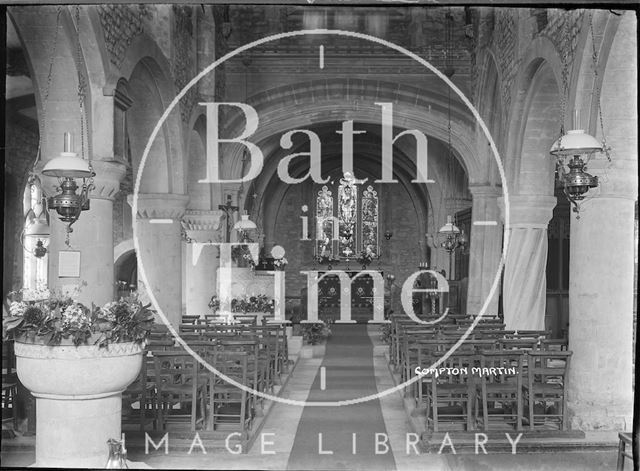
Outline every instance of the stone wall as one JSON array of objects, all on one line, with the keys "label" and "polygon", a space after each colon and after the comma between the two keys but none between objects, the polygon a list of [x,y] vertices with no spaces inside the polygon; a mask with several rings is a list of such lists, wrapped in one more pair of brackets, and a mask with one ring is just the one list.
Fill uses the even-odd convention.
[{"label": "stone wall", "polygon": [[112,64],[119,68],[124,59],[128,47],[136,36],[142,33],[144,29],[143,26],[144,19],[151,17],[151,11],[149,6],[143,5],[106,5],[97,5],[98,14],[104,35],[105,45],[109,54],[109,58]]},{"label": "stone wall", "polygon": [[[173,5],[174,34],[172,52],[172,71],[175,81],[176,91],[179,93],[196,74],[195,65],[195,60],[196,52],[194,46],[194,19],[195,17],[192,6],[180,5]],[[180,106],[181,116],[184,123],[188,122],[193,108],[197,99],[197,87],[190,88],[180,101]]]}]

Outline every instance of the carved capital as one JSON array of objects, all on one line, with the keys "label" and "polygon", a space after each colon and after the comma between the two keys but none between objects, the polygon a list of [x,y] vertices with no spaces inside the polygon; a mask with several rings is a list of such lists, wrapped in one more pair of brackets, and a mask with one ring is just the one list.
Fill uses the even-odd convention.
[{"label": "carved capital", "polygon": [[[184,214],[189,198],[187,195],[181,195],[165,193],[149,193],[145,194],[138,194],[136,213],[136,218],[149,219],[168,219],[179,220]],[[133,208],[133,195],[128,195],[127,201]]]},{"label": "carved capital", "polygon": [[[541,228],[546,229],[553,215],[553,209],[557,203],[557,198],[553,196],[537,195],[514,195],[509,197],[509,227],[536,228]],[[498,205],[500,209],[500,216],[503,223],[505,219],[504,214],[505,210],[504,197],[498,198]]]},{"label": "carved capital", "polygon": [[187,210],[182,219],[182,226],[185,231],[187,236],[190,241],[199,242],[218,242],[222,240],[221,227],[222,221],[225,217],[224,212],[219,210]]},{"label": "carved capital", "polygon": [[94,187],[90,194],[90,198],[104,199],[113,200],[117,194],[120,188],[120,184],[126,173],[126,166],[122,163],[114,161],[106,161],[98,160],[91,163],[96,175],[94,178]]},{"label": "carved capital", "polygon": [[479,198],[497,198],[503,194],[501,187],[497,187],[493,185],[469,184],[469,190],[472,195],[474,199]]}]

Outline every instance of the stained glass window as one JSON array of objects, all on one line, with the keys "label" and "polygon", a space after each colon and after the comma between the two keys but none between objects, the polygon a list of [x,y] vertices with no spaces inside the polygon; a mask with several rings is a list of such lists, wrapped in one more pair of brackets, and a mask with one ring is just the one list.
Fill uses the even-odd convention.
[{"label": "stained glass window", "polygon": [[373,257],[377,257],[378,253],[378,198],[377,193],[370,184],[363,192],[362,199],[362,237],[361,250],[371,254]]},{"label": "stained glass window", "polygon": [[340,180],[340,184],[338,188],[338,198],[339,204],[338,208],[339,230],[340,237],[339,244],[339,256],[349,258],[356,255],[357,227],[357,221],[358,191],[353,179],[346,178]]},{"label": "stained glass window", "polygon": [[325,184],[318,193],[316,200],[316,225],[317,229],[316,238],[316,254],[325,257],[331,257],[333,254],[334,229],[333,206],[333,198],[332,193]]},{"label": "stained glass window", "polygon": [[335,199],[328,185],[323,186],[316,196],[316,255],[327,257],[336,256],[343,259],[357,259],[362,251],[367,252],[374,259],[379,255],[379,200],[378,193],[371,184],[365,188],[358,184],[353,177],[345,176],[334,189],[336,193]]}]

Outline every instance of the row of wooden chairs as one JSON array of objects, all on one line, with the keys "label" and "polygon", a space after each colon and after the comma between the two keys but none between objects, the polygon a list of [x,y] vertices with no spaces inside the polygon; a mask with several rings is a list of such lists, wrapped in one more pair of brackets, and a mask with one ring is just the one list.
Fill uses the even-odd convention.
[{"label": "row of wooden chairs", "polygon": [[[263,399],[255,392],[272,393],[274,386],[287,364],[280,352],[286,352],[286,336],[283,325],[257,326],[253,325],[235,325],[235,330],[225,329],[221,331],[207,330],[181,332],[181,337],[204,361],[218,372],[213,372],[180,346],[177,346],[165,326],[156,326],[150,337],[142,370],[138,378],[124,393],[123,411],[127,412],[123,418],[125,423],[138,423],[142,431],[151,423],[154,430],[166,430],[170,424],[176,422],[187,423],[191,429],[218,430],[223,428],[240,432],[246,439],[258,406],[263,407]],[[139,403],[138,410],[124,406]]]},{"label": "row of wooden chairs", "polygon": [[[566,387],[566,377],[572,352],[564,351],[550,351],[494,350],[488,351],[454,353],[439,365],[441,374],[428,374],[417,379],[417,405],[426,407],[427,426],[430,430],[439,431],[442,427],[461,428],[468,431],[477,430],[503,430],[507,427],[516,431],[554,428],[560,430],[567,430]],[[425,358],[429,365],[437,360],[437,355]]]},{"label": "row of wooden chairs", "polygon": [[[551,339],[548,331],[533,330],[507,331],[500,318],[481,318],[472,331],[466,332],[476,319],[460,315],[451,315],[439,322],[428,325],[416,323],[405,316],[390,317],[391,325],[389,359],[403,382],[409,382],[405,390],[406,395],[415,398],[417,407],[426,407],[428,427],[435,432],[445,426],[462,427],[467,430],[487,430],[508,426],[520,431],[525,425],[530,429],[553,427],[566,430],[565,383],[571,352],[567,352],[566,339]],[[416,367],[428,367],[433,364],[447,372],[466,371],[460,375],[430,375],[417,378]],[[492,374],[478,374],[483,371],[492,371]],[[503,371],[507,364],[511,368]]]}]

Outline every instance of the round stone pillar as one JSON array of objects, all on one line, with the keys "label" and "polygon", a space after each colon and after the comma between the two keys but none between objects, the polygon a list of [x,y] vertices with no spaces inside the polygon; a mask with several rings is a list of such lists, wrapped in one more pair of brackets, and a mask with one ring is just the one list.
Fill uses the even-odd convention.
[{"label": "round stone pillar", "polygon": [[583,430],[631,430],[633,407],[633,366],[634,248],[636,244],[634,237],[635,202],[637,197],[637,161],[616,159],[617,151],[612,157],[611,169],[601,170],[602,160],[592,161],[589,167],[590,173],[600,176],[600,194],[583,203],[579,221],[572,216],[571,227],[569,290],[569,348],[573,353],[568,381],[568,403],[571,428]]},{"label": "round stone pillar", "polygon": [[[187,195],[163,194],[138,194],[137,209],[135,220],[134,243],[137,236],[138,250],[138,270],[139,288],[143,296],[145,292],[152,292],[160,308],[169,321],[176,327],[180,324],[182,313],[182,274],[181,219],[184,214],[188,199]],[[143,270],[146,277],[146,284],[142,278]]]},{"label": "round stone pillar", "polygon": [[[126,172],[124,164],[113,161],[94,160],[92,165],[96,174],[94,181],[95,188],[90,192],[90,209],[82,212],[78,220],[71,227],[73,231],[69,236],[70,247],[66,245],[66,224],[60,221],[56,212],[51,210],[51,235],[49,249],[49,288],[65,291],[80,289],[76,299],[89,306],[93,303],[99,306],[113,300],[115,289],[113,250],[113,200],[119,189],[119,185]],[[79,254],[79,276],[67,276],[71,273],[60,272],[60,260],[66,265],[71,257],[77,259]],[[47,195],[56,195],[57,179],[45,176],[43,180]]]},{"label": "round stone pillar", "polygon": [[[590,190],[588,196],[594,196],[581,205],[580,219],[571,221],[569,308],[569,349],[573,352],[568,380],[568,404],[571,427],[583,430],[632,430],[633,398],[633,359],[634,263],[634,248],[638,248],[634,236],[634,208],[638,193],[637,86],[621,88],[621,84],[637,83],[637,22],[635,16],[629,11],[620,18],[616,29],[606,29],[604,35],[615,33],[609,54],[604,63],[601,102],[603,119],[608,143],[611,147],[611,164],[602,155],[589,161],[588,172],[599,177],[600,188]],[[584,98],[588,104],[593,97],[591,88],[585,87]],[[601,130],[596,120],[591,128],[601,140]]]},{"label": "round stone pillar", "polygon": [[[533,195],[515,195],[509,197],[510,208],[509,219],[509,243],[505,265],[503,283],[504,320],[508,330],[543,330],[546,304],[546,268],[548,249],[547,229],[557,199],[553,196]],[[504,213],[504,198],[499,198],[499,205]]]},{"label": "round stone pillar", "polygon": [[217,289],[217,279],[216,272],[219,265],[218,248],[207,244],[211,242],[221,242],[223,237],[222,232],[222,218],[225,212],[218,210],[213,211],[193,210],[187,210],[182,220],[182,224],[187,236],[185,268],[186,282],[185,286],[186,310],[187,315],[198,315],[202,317],[209,312],[208,302]]},{"label": "round stone pillar", "polygon": [[[494,186],[483,185],[485,186],[470,186],[470,191],[473,196],[472,216],[474,223],[479,220],[482,224],[472,225],[470,237],[469,275],[466,312],[473,315],[478,314],[490,292],[491,287],[495,279],[501,255],[502,246],[503,226],[500,222],[499,210],[497,201],[502,192]],[[489,303],[485,314],[493,315],[498,313],[499,284]]]}]

